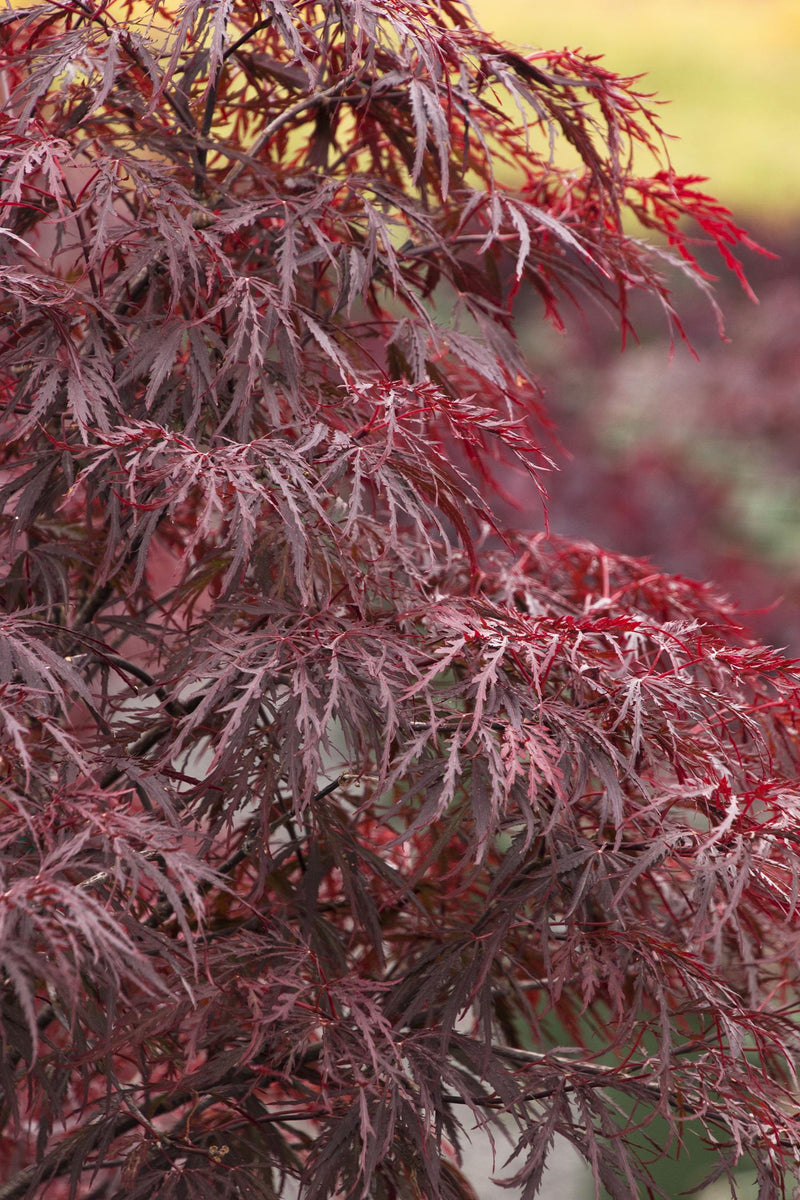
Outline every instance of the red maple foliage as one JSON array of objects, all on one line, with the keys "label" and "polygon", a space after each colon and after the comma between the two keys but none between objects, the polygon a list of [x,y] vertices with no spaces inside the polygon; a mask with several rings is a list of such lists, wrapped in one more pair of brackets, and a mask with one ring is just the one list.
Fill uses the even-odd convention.
[{"label": "red maple foliage", "polygon": [[[692,180],[634,174],[634,147],[660,148],[660,130],[638,84],[575,52],[517,54],[482,32],[457,0],[190,0],[180,9],[72,1],[0,14],[5,105],[2,117],[2,617],[0,621],[2,1085],[0,1196],[144,1200],[286,1196],[464,1200],[474,1194],[459,1165],[464,1133],[477,1125],[505,1131],[522,1196],[535,1195],[557,1136],[571,1143],[614,1198],[649,1189],[651,1120],[667,1119],[675,1153],[692,1130],[713,1145],[721,1175],[752,1159],[764,1198],[779,1195],[800,1149],[795,1117],[798,856],[797,677],[779,655],[748,640],[710,589],[596,547],[500,529],[489,497],[518,469],[542,480],[540,392],[515,340],[510,306],[519,288],[534,288],[550,321],[571,301],[609,303],[625,330],[631,290],[655,295],[678,333],[664,270],[676,267],[708,286],[692,255],[698,225],[731,264],[742,234]],[[667,240],[647,242],[630,231],[630,213]]]}]

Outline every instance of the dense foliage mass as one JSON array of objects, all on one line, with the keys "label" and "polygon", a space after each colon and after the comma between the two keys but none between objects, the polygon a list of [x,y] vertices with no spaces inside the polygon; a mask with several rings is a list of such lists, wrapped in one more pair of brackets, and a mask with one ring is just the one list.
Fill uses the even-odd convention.
[{"label": "dense foliage mass", "polygon": [[[594,547],[499,530],[488,497],[521,470],[541,479],[539,392],[514,339],[510,305],[520,288],[534,289],[551,322],[565,303],[608,302],[626,328],[629,291],[654,294],[678,331],[662,271],[673,265],[707,286],[691,255],[698,226],[731,264],[740,232],[692,180],[634,174],[635,144],[659,146],[660,132],[636,83],[575,52],[516,54],[481,32],[456,0],[191,0],[179,10],[73,2],[2,13],[2,616],[0,620],[2,1085],[0,1197],[187,1198],[359,1197],[460,1200],[474,1195],[458,1164],[465,1130],[496,1125],[526,1199],[535,1195],[557,1136],[571,1142],[612,1197],[636,1196],[655,1154],[678,1151],[692,1130],[714,1145],[720,1174],[752,1159],[764,1198],[778,1195],[798,1152],[794,1083],[798,881],[796,679],[780,656],[747,640],[710,590]],[[629,215],[667,238],[650,246],[627,231]],[[670,1124],[669,1146],[647,1133],[655,1117]]]}]

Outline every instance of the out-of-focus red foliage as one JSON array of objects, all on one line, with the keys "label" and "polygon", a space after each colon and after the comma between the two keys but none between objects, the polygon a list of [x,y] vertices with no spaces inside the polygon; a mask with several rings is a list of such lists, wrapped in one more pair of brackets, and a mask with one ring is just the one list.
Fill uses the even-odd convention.
[{"label": "out-of-focus red foliage", "polygon": [[[787,236],[767,231],[758,239],[778,256],[748,258],[748,275],[759,302],[756,307],[728,275],[715,282],[716,297],[725,315],[726,341],[721,341],[707,308],[687,289],[680,302],[696,358],[680,347],[669,364],[665,359],[659,314],[634,301],[632,317],[639,339],[624,356],[605,316],[589,310],[572,317],[566,337],[546,336],[522,297],[518,307],[520,331],[542,366],[549,412],[569,457],[554,453],[563,469],[548,478],[552,529],[567,536],[587,537],[635,556],[649,557],[663,568],[695,578],[711,580],[737,603],[744,621],[765,640],[794,654],[800,651],[800,490],[797,471],[800,447],[800,250]],[[714,263],[701,255],[702,264],[712,272]]]},{"label": "out-of-focus red foliage", "polygon": [[[635,174],[635,148],[661,139],[640,85],[575,52],[516,54],[482,31],[456,0],[191,0],[180,9],[73,2],[0,13],[2,220],[0,251],[0,564],[0,1200],[272,1200],[298,1191],[304,1200],[474,1200],[459,1157],[464,1134],[479,1125],[503,1134],[524,1200],[538,1192],[556,1138],[568,1141],[615,1199],[651,1192],[651,1122],[666,1119],[676,1152],[688,1132],[713,1146],[719,1176],[751,1162],[765,1200],[776,1200],[800,1156],[797,1122],[798,678],[789,661],[747,637],[713,589],[588,542],[500,528],[496,499],[520,472],[538,484],[546,469],[540,387],[515,335],[514,296],[533,288],[556,326],[570,300],[603,303],[624,331],[637,290],[653,299],[679,336],[668,271],[707,284],[694,252],[697,226],[727,260],[741,233],[692,180]],[[628,232],[631,211],[669,238],[653,247]]]}]

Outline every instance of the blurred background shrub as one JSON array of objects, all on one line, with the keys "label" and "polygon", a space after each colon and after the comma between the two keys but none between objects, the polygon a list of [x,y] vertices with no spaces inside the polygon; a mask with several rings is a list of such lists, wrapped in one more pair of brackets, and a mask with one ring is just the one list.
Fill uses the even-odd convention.
[{"label": "blurred background shrub", "polygon": [[[744,266],[760,303],[754,305],[732,275],[716,280],[715,291],[725,317],[726,342],[720,340],[711,308],[688,287],[677,304],[697,359],[679,341],[670,359],[662,313],[640,309],[633,314],[638,343],[630,341],[623,357],[619,336],[603,313],[587,320],[576,313],[564,336],[544,326],[534,298],[520,297],[520,333],[545,385],[547,404],[563,446],[554,456],[567,469],[551,477],[551,528],[562,535],[587,537],[626,553],[650,557],[662,569],[713,581],[743,607],[745,622],[764,639],[800,655],[800,157],[796,152],[800,66],[800,7],[795,0],[615,0],[567,0],[562,4],[533,5],[527,0],[479,0],[474,6],[481,21],[510,42],[538,48],[581,47],[604,56],[609,69],[646,75],[641,86],[665,102],[661,114],[671,161],[679,173],[709,176],[702,188],[718,197],[776,258],[749,255]],[[538,512],[534,497],[520,500]],[[642,174],[653,167],[643,158]]]}]

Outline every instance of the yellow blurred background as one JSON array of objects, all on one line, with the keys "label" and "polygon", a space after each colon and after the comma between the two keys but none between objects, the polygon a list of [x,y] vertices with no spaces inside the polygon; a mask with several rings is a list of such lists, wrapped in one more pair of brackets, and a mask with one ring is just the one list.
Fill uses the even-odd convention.
[{"label": "yellow blurred background", "polygon": [[[792,237],[800,206],[800,0],[554,0],[468,0],[481,25],[513,46],[537,49],[582,48],[586,53],[604,55],[604,66],[621,74],[645,74],[641,90],[654,92],[663,105],[660,112],[663,129],[674,138],[669,148],[674,167],[681,173],[708,176],[708,190],[746,223],[777,226],[783,236]],[[158,22],[158,6],[144,2],[136,6],[141,20],[150,27]],[[33,6],[39,0],[0,0],[0,6],[19,9]],[[641,161],[642,174],[648,171],[649,163]],[[176,0],[165,0],[168,9]]]},{"label": "yellow blurred background", "polygon": [[487,29],[511,43],[537,49],[581,48],[588,53],[603,54],[605,67],[623,74],[647,73],[642,88],[667,102],[661,110],[662,127],[677,138],[669,146],[673,164],[680,173],[709,176],[708,189],[745,221],[782,226],[787,234],[800,211],[800,0],[614,0],[472,0],[473,11]]}]

